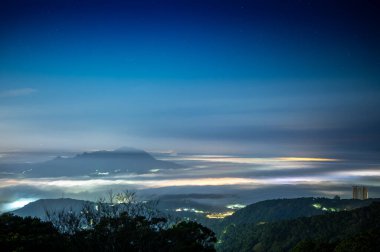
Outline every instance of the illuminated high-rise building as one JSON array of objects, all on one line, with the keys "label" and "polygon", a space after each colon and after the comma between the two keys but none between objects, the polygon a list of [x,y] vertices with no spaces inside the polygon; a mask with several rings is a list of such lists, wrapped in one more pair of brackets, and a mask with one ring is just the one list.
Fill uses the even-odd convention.
[{"label": "illuminated high-rise building", "polygon": [[364,186],[353,186],[352,189],[353,199],[358,199],[363,200],[368,199],[368,188]]}]

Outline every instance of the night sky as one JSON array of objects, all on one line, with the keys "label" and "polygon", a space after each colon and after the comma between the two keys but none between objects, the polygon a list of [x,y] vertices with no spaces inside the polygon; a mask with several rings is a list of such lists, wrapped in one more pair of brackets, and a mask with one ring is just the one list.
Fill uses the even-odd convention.
[{"label": "night sky", "polygon": [[112,149],[122,146],[129,146],[159,153],[167,151],[191,154],[248,155],[258,157],[314,157],[344,160],[346,169],[357,171],[372,171],[372,186],[378,186],[375,178],[380,178],[380,4],[376,1],[267,1],[212,1],[177,1],[73,1],[69,0],[27,1],[12,0],[0,2],[0,164],[16,153],[77,152],[99,149]]}]

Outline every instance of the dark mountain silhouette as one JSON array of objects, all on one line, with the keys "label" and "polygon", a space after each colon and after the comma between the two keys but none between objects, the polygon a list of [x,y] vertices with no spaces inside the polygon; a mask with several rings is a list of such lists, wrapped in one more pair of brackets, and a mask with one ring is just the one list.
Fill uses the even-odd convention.
[{"label": "dark mountain silhouette", "polygon": [[[244,210],[251,211],[254,206],[256,215],[258,213],[256,208],[261,208],[261,212],[270,211],[269,215],[281,214],[281,208],[286,215],[289,205],[303,209],[298,213],[307,213],[307,206],[312,202],[312,207],[318,209],[322,207],[323,214],[307,217],[299,217],[294,219],[251,223],[230,223],[219,236],[217,247],[217,251],[251,251],[262,252],[266,251],[317,252],[363,251],[374,252],[380,250],[380,204],[377,198],[363,201],[319,198],[298,198],[296,199],[283,199],[263,201],[252,205]],[[39,200],[29,204],[23,208],[13,212],[18,215],[25,216],[36,210],[38,212],[46,209],[59,211],[63,209],[75,211],[80,211],[83,205],[90,202],[63,198],[59,199]],[[7,235],[10,226],[13,225],[13,229],[18,231],[24,227],[28,227],[28,238],[21,241],[31,241],[36,240],[40,241],[41,237],[30,239],[31,235],[38,231],[34,225],[32,230],[31,224],[38,224],[38,220],[29,223],[14,225],[15,217],[6,214],[1,216],[5,224],[1,225]],[[102,227],[109,227],[113,223],[112,230],[119,230],[122,225],[131,221],[114,222],[114,218],[111,222],[102,222]],[[122,231],[118,236],[125,240],[126,234],[141,234],[146,234],[146,229],[140,230],[133,229],[129,232],[130,228]],[[193,234],[190,230],[186,229],[177,237],[182,241],[185,234]],[[81,245],[88,236],[88,229],[85,236],[77,236]],[[12,239],[3,239],[3,244],[11,244]],[[104,237],[109,237],[110,233],[107,228]],[[331,210],[339,207],[345,207],[339,211]],[[95,240],[89,240],[90,245],[99,238],[97,235]],[[371,205],[363,207],[355,208],[367,204]],[[188,251],[200,251],[197,249],[191,249]],[[148,237],[144,237],[143,241],[147,241]],[[24,214],[27,210],[28,214]]]},{"label": "dark mountain silhouette", "polygon": [[237,211],[232,215],[225,218],[222,222],[226,225],[231,223],[238,224],[255,224],[261,222],[270,222],[288,219],[294,219],[300,217],[306,217],[324,214],[330,212],[346,211],[370,205],[373,201],[380,201],[380,199],[354,200],[352,199],[334,199],[324,198],[304,197],[306,198],[282,199],[266,200],[249,205]]},{"label": "dark mountain silhouette", "polygon": [[32,217],[36,217],[42,219],[46,219],[46,211],[54,212],[54,211],[58,212],[63,211],[73,211],[79,213],[82,209],[85,204],[96,204],[91,202],[82,200],[78,200],[69,198],[60,198],[56,199],[42,199],[32,202],[21,208],[13,211],[10,213],[23,217],[31,216]]},{"label": "dark mountain silhouette", "polygon": [[81,176],[85,175],[90,176],[104,176],[119,173],[136,173],[138,174],[151,172],[152,170],[171,169],[181,168],[182,166],[171,162],[158,160],[145,151],[125,147],[112,151],[99,151],[82,153],[70,158],[66,158],[58,157],[47,162],[31,164],[4,164],[0,165],[0,173],[7,175],[33,177],[49,177],[72,176]]},{"label": "dark mountain silhouette", "polygon": [[[204,217],[206,212],[222,212],[226,210],[220,207],[197,202],[186,198],[175,198],[171,195],[164,195],[155,199],[154,197],[150,200],[158,200],[157,209],[175,216],[185,217],[199,221],[213,230],[220,235],[226,227],[232,225],[260,224],[311,216],[320,215],[332,212],[346,211],[367,206],[376,201],[380,201],[380,199],[357,200],[349,199],[307,198],[281,199],[268,200],[255,203],[237,211],[233,215],[221,220],[210,220]],[[79,212],[85,203],[96,204],[95,202],[65,198],[57,199],[43,199],[30,203],[22,208],[11,212],[22,217],[28,216],[44,218],[46,209],[55,211],[68,210]],[[176,212],[180,208],[195,209],[204,211],[203,214],[197,214],[192,211],[186,211]]]},{"label": "dark mountain silhouette", "polygon": [[232,215],[225,218],[219,222],[204,223],[215,232],[220,235],[224,233],[227,227],[234,225],[260,225],[278,221],[295,219],[301,217],[309,217],[318,215],[322,215],[333,212],[347,211],[367,206],[374,202],[379,202],[380,199],[354,200],[355,199],[336,199],[322,198],[307,197],[303,198],[283,199],[276,199],[261,201],[247,206],[237,211]]},{"label": "dark mountain silhouette", "polygon": [[[89,201],[73,199],[69,198],[59,198],[55,199],[41,199],[30,203],[21,208],[10,212],[16,215],[23,217],[29,216],[44,219],[46,216],[46,210],[59,212],[62,211],[72,211],[78,213],[80,212],[85,204],[91,204],[95,206],[98,203]],[[151,201],[157,201],[156,209],[160,211],[167,213],[174,216],[181,217],[201,217],[200,214],[194,214],[194,212],[189,212],[185,211],[181,212],[174,211],[179,208],[184,209],[184,208],[193,209],[212,212],[220,212],[224,210],[220,208],[212,205],[203,204],[187,199],[167,199],[155,198]]]},{"label": "dark mountain silhouette", "polygon": [[349,211],[331,212],[326,214],[267,223],[259,224],[247,224],[229,225],[218,239],[217,250],[221,252],[224,251],[243,251],[270,252],[284,251],[301,252],[318,252],[323,251],[327,252],[354,251],[379,251],[380,245],[380,202],[372,202],[371,205]]}]

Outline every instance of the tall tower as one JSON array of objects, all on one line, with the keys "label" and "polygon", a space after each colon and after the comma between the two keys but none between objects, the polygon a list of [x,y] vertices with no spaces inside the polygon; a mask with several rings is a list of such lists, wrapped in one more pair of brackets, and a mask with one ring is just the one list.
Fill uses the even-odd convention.
[{"label": "tall tower", "polygon": [[353,185],[352,190],[353,199],[358,199],[363,200],[368,199],[368,188],[364,186],[354,186]]}]

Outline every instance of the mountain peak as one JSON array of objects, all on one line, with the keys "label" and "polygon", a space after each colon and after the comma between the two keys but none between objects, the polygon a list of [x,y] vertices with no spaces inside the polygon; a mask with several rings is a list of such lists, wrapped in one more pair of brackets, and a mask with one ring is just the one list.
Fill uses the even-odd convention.
[{"label": "mountain peak", "polygon": [[144,152],[146,151],[130,147],[124,146],[119,148],[118,148],[112,151],[115,152],[122,152],[135,153],[139,153]]},{"label": "mountain peak", "polygon": [[123,147],[113,150],[101,150],[86,152],[81,153],[76,155],[75,158],[116,158],[114,157],[121,158],[128,158],[126,159],[133,158],[154,159],[149,153],[142,150],[132,148],[128,147]]},{"label": "mountain peak", "polygon": [[102,150],[82,153],[72,157],[57,157],[51,160],[42,163],[26,164],[5,167],[4,172],[19,172],[21,176],[36,177],[50,177],[73,176],[103,176],[114,175],[120,173],[138,173],[136,174],[150,173],[154,170],[173,169],[179,168],[183,166],[168,161],[158,160],[147,152],[129,147],[123,147],[115,150]]}]

